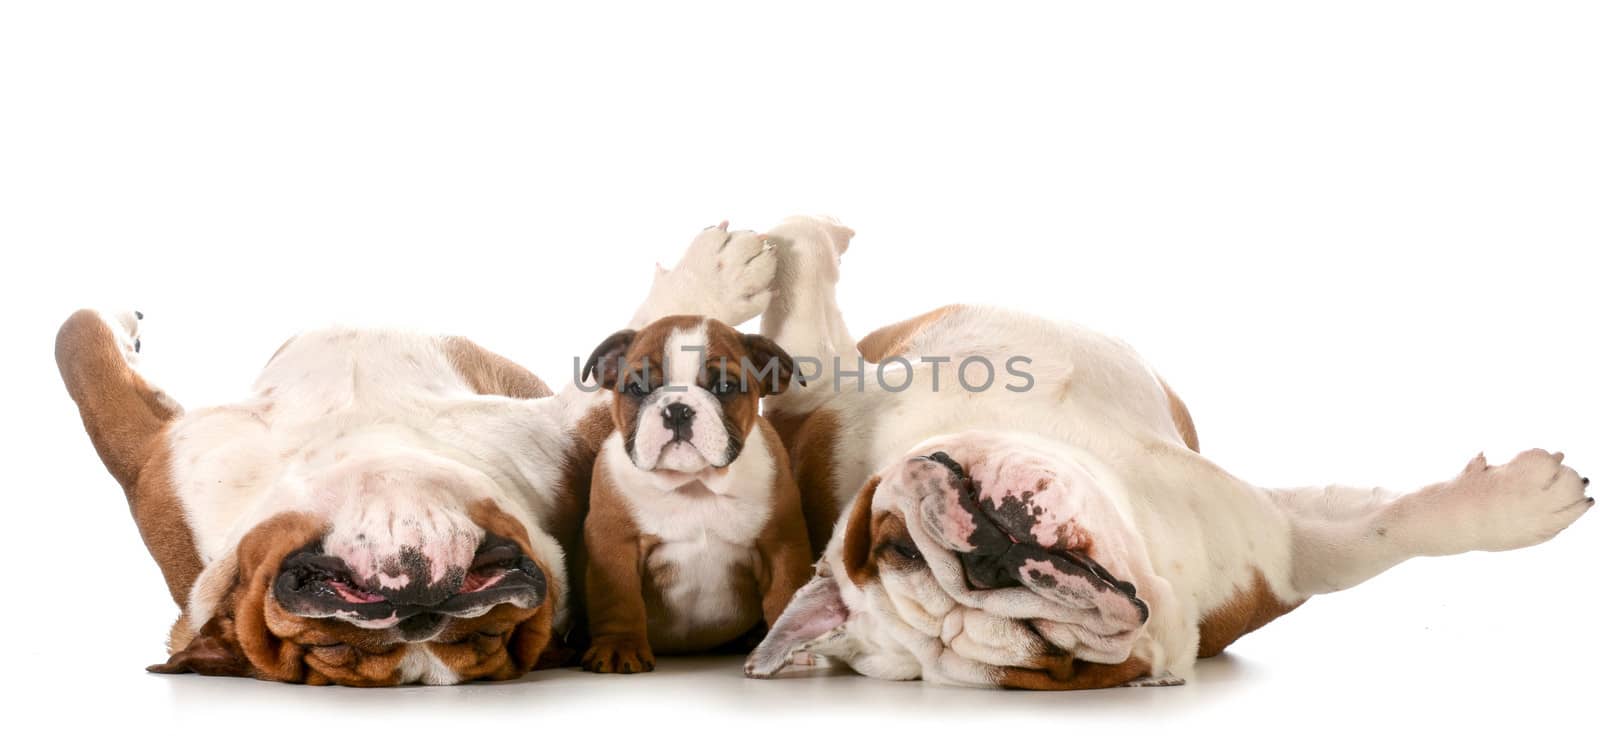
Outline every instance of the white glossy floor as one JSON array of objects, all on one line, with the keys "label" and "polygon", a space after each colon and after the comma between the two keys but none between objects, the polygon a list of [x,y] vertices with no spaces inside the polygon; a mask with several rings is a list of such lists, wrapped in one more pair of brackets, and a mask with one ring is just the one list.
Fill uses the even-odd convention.
[{"label": "white glossy floor", "polygon": [[1184,687],[1063,694],[985,691],[874,681],[844,673],[812,673],[767,682],[743,679],[737,657],[666,660],[655,674],[601,677],[574,670],[539,672],[518,683],[379,690],[295,687],[236,679],[154,676],[141,667],[161,657],[162,625],[149,596],[101,629],[97,649],[56,641],[70,633],[90,633],[103,611],[71,610],[41,637],[12,642],[4,678],[8,720],[25,727],[85,721],[141,734],[272,735],[319,733],[348,728],[429,733],[439,729],[574,735],[825,735],[873,728],[930,734],[1046,729],[1059,736],[1086,730],[1248,734],[1451,733],[1590,734],[1596,685],[1589,667],[1600,657],[1600,638],[1591,619],[1599,587],[1592,578],[1565,584],[1560,576],[1584,573],[1572,560],[1596,561],[1595,521],[1586,519],[1551,544],[1525,551],[1412,562],[1354,591],[1322,598],[1235,645],[1228,655],[1202,663],[1197,680]]}]

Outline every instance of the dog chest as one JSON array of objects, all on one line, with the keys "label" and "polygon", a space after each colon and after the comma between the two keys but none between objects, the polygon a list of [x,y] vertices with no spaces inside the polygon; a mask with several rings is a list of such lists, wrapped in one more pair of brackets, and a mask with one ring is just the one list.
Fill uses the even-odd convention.
[{"label": "dog chest", "polygon": [[718,646],[738,638],[756,624],[760,616],[760,598],[755,579],[755,553],[753,548],[709,537],[698,540],[663,541],[655,545],[644,558],[644,588],[648,634],[652,647],[663,653],[704,650]]}]

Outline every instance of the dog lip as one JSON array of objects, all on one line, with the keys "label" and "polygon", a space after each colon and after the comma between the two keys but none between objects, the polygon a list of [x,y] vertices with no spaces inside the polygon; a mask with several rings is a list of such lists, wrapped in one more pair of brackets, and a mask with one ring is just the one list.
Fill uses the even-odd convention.
[{"label": "dog lip", "polygon": [[914,457],[916,458],[933,462],[945,467],[958,480],[965,480],[969,478],[963,467],[946,453],[942,451],[937,451],[930,454]]},{"label": "dog lip", "polygon": [[534,607],[545,599],[548,584],[538,564],[513,540],[489,533],[480,547],[458,591],[435,602],[408,602],[403,592],[375,591],[356,585],[345,562],[323,553],[319,542],[286,557],[272,586],[273,597],[290,613],[306,617],[350,617],[367,622],[387,621],[393,617],[403,621],[430,615],[407,626],[402,634],[424,634],[407,640],[425,640],[437,631],[430,619],[471,613],[506,602],[521,607]]},{"label": "dog lip", "polygon": [[426,641],[439,634],[450,617],[446,614],[430,611],[423,611],[402,619],[395,626],[403,640],[409,642]]}]

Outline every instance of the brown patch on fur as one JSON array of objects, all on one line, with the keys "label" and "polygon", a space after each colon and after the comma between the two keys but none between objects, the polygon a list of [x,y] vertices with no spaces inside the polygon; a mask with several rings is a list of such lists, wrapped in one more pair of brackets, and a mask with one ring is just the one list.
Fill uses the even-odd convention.
[{"label": "brown patch on fur", "polygon": [[1198,453],[1200,451],[1197,430],[1187,407],[1174,391],[1167,385],[1165,381],[1157,378],[1168,399],[1169,409],[1180,435],[1189,449]]},{"label": "brown patch on fur", "polygon": [[1079,660],[1064,654],[1035,669],[1012,667],[995,667],[994,672],[995,685],[1015,689],[1060,691],[1109,688],[1122,685],[1150,674],[1149,662],[1135,657],[1118,664],[1104,664]]},{"label": "brown patch on fur", "polygon": [[952,313],[965,308],[964,305],[955,304],[941,307],[929,312],[877,329],[858,341],[857,349],[866,361],[880,364],[884,358],[902,355],[909,348],[915,337],[932,324],[937,322]]},{"label": "brown patch on fur", "polygon": [[769,419],[783,443],[793,468],[812,551],[819,553],[825,549],[839,517],[840,509],[836,501],[834,471],[835,443],[839,430],[838,415],[833,411],[820,410],[804,415],[772,414]]},{"label": "brown patch on fur", "polygon": [[1275,597],[1269,584],[1257,570],[1250,585],[1237,590],[1231,599],[1201,616],[1199,653],[1199,658],[1208,658],[1217,655],[1239,638],[1298,607],[1300,603],[1287,603]]},{"label": "brown patch on fur", "polygon": [[[579,420],[563,465],[562,486],[556,506],[542,522],[547,533],[553,536],[565,552],[566,577],[572,589],[567,604],[569,629],[564,638],[566,646],[579,650],[587,644],[587,588],[584,584],[587,570],[587,552],[584,543],[584,525],[590,509],[592,479],[600,448],[604,441],[615,429],[608,403],[597,403]],[[550,665],[567,665],[567,661],[575,661],[576,653],[570,653],[571,658]]]},{"label": "brown patch on fur", "polygon": [[654,658],[647,639],[647,614],[643,591],[642,570],[648,548],[602,457],[595,461],[588,516],[584,526],[584,542],[587,553],[585,589],[591,645],[583,657],[583,668],[604,673],[653,670]]},{"label": "brown patch on fur", "polygon": [[459,337],[448,337],[441,340],[441,346],[459,375],[479,394],[496,395],[524,399],[548,398],[552,393],[548,386],[529,370],[504,357],[487,350],[470,340]]},{"label": "brown patch on fur", "polygon": [[[129,367],[111,327],[96,312],[82,309],[68,318],[58,332],[54,354],[69,395],[78,405],[83,424],[106,468],[122,487],[142,538],[161,571],[172,599],[181,608],[186,608],[189,592],[202,566],[171,476],[171,447],[165,433],[178,414],[168,399]],[[175,628],[174,637],[182,636],[186,644],[191,635]]]},{"label": "brown patch on fur", "polygon": [[154,453],[129,497],[130,507],[142,539],[161,571],[170,595],[180,608],[186,608],[193,585],[203,568],[172,474],[171,445],[162,441],[155,445]]},{"label": "brown patch on fur", "polygon": [[874,475],[856,496],[849,517],[845,522],[842,552],[843,565],[847,576],[859,586],[863,586],[877,575],[876,567],[872,557],[873,537],[872,500],[881,481],[879,476]]},{"label": "brown patch on fur", "polygon": [[814,554],[808,538],[807,523],[803,513],[803,501],[778,434],[771,424],[761,418],[758,423],[763,440],[773,457],[775,465],[774,487],[768,523],[756,541],[761,564],[757,569],[757,588],[762,594],[761,608],[765,622],[770,628],[788,605],[796,591],[810,579]]}]

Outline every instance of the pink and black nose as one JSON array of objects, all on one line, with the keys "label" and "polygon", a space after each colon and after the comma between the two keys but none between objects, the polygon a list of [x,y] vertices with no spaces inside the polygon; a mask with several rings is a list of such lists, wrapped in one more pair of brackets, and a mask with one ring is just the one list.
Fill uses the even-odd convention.
[{"label": "pink and black nose", "polygon": [[[1143,624],[1149,617],[1148,605],[1138,597],[1135,584],[1116,578],[1105,567],[1081,552],[1043,544],[1033,533],[1043,511],[1029,494],[984,495],[979,482],[970,477],[961,465],[943,451],[918,458],[940,465],[948,472],[948,484],[955,486],[955,501],[971,520],[971,527],[963,526],[958,540],[952,540],[970,586],[976,590],[1023,586],[1040,594],[1076,606],[1095,606]],[[954,532],[946,527],[946,538]]]},{"label": "pink and black nose", "polygon": [[693,433],[692,428],[696,413],[694,409],[687,404],[675,402],[666,406],[662,411],[663,424],[666,429],[672,432],[674,441],[692,441]]},{"label": "pink and black nose", "polygon": [[[422,640],[437,634],[449,616],[474,616],[505,602],[527,609],[543,603],[548,585],[542,570],[514,541],[490,534],[479,547],[469,569],[453,568],[437,580],[431,578],[430,563],[417,549],[402,549],[382,576],[359,582],[343,559],[325,554],[319,541],[285,557],[273,586],[274,598],[290,614],[312,618],[338,617],[372,627],[396,626],[407,640]],[[387,586],[383,583],[405,582],[402,586]]]}]

